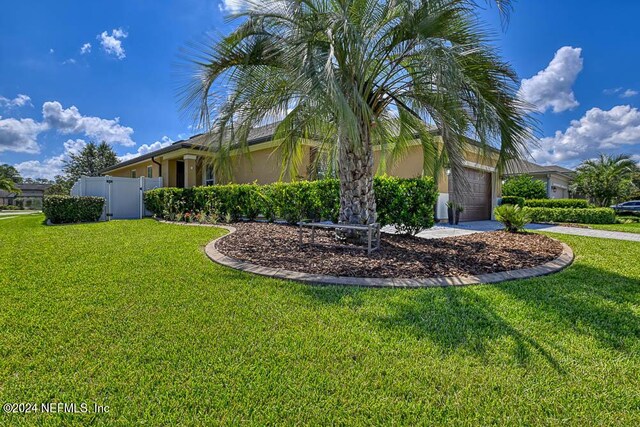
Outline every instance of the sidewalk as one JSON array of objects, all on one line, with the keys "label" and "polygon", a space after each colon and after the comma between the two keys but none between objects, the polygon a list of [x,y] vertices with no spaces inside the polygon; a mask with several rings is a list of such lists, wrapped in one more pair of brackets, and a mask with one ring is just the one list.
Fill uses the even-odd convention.
[{"label": "sidewalk", "polygon": [[[461,223],[458,225],[438,224],[430,229],[418,233],[417,236],[423,238],[432,239],[461,236],[471,234],[483,232],[499,230],[503,228],[502,224],[496,221],[474,221]],[[640,242],[640,234],[572,227],[543,224],[529,224],[525,228],[529,230],[541,231],[555,233],[590,237],[623,240]],[[382,228],[382,232],[395,233],[395,229],[390,226]]]}]

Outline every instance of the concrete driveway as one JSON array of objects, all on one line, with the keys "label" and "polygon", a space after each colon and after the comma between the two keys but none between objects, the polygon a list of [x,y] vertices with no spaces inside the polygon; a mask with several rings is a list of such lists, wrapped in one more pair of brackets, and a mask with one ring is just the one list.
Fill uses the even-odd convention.
[{"label": "concrete driveway", "polygon": [[[482,232],[493,231],[503,229],[503,226],[499,222],[487,220],[488,221],[473,221],[461,223],[458,225],[450,225],[447,223],[439,223],[432,228],[421,232],[417,236],[422,238],[431,239],[460,236]],[[529,224],[525,228],[531,230],[536,230],[555,233],[590,237],[614,239],[640,242],[640,234],[600,230],[544,224]],[[382,229],[383,232],[395,233],[395,229],[389,226]]]}]

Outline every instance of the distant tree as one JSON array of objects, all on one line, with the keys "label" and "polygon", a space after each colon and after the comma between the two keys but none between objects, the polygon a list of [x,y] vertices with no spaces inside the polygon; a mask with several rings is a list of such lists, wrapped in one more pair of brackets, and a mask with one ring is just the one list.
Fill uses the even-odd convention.
[{"label": "distant tree", "polygon": [[636,171],[632,179],[633,187],[632,192],[628,195],[627,200],[640,200],[640,163],[636,163]]},{"label": "distant tree", "polygon": [[574,183],[574,188],[576,192],[583,194],[590,198],[592,202],[598,206],[604,207],[620,201],[626,200],[635,190],[634,180],[639,172],[638,165],[631,159],[629,155],[618,155],[612,156],[604,154],[600,154],[599,158],[585,161],[577,168],[577,174]]},{"label": "distant tree", "polygon": [[544,199],[548,198],[546,185],[543,181],[537,180],[530,176],[526,175],[522,175],[507,179],[503,185],[502,190],[502,196],[509,196],[522,197],[526,199]]},{"label": "distant tree", "polygon": [[23,182],[23,178],[21,176],[19,172],[15,167],[8,164],[2,164],[0,167],[0,179],[9,179],[15,183],[18,184]]},{"label": "distant tree", "polygon": [[67,178],[61,175],[56,175],[55,179],[51,185],[45,191],[45,195],[70,195],[70,190],[72,186],[75,181]]},{"label": "distant tree", "polygon": [[8,178],[0,178],[0,189],[9,193],[20,194],[21,190],[18,188],[16,183],[12,180]]},{"label": "distant tree", "polygon": [[28,177],[23,180],[23,183],[32,184],[52,184],[54,181],[44,178],[34,178]]},{"label": "distant tree", "polygon": [[104,141],[99,144],[91,142],[86,145],[78,154],[71,154],[69,160],[65,161],[65,165],[63,169],[67,180],[76,181],[82,176],[100,176],[100,171],[118,163],[117,155],[111,147]]}]

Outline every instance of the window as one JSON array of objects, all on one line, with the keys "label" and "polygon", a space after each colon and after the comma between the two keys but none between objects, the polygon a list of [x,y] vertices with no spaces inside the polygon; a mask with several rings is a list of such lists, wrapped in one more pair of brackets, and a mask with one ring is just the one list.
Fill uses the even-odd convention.
[{"label": "window", "polygon": [[147,178],[152,178],[153,176],[153,167],[151,166],[147,166]]},{"label": "window", "polygon": [[213,168],[210,164],[206,166],[205,176],[205,180],[204,185],[208,186],[216,184],[215,183],[215,177]]},{"label": "window", "polygon": [[136,178],[136,170],[131,170],[130,175],[131,178]]}]

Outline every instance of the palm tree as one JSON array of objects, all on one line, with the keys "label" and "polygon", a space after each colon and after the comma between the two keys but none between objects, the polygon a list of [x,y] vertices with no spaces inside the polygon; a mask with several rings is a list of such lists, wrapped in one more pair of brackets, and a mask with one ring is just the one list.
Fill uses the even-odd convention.
[{"label": "palm tree", "polygon": [[[340,184],[340,222],[364,224],[376,221],[376,209],[373,189],[374,146],[380,146],[384,154],[396,159],[412,141],[420,141],[426,159],[438,156],[447,159],[455,183],[465,183],[463,150],[470,135],[485,147],[500,145],[500,168],[508,159],[519,158],[529,138],[530,121],[524,104],[515,97],[518,83],[516,74],[488,43],[488,37],[476,14],[477,4],[472,0],[263,0],[245,1],[243,10],[231,17],[244,19],[229,36],[196,46],[185,56],[189,61],[191,74],[183,95],[183,109],[194,112],[199,123],[211,132],[210,145],[215,152],[214,168],[219,175],[228,172],[230,148],[245,148],[250,128],[280,119],[275,135],[282,156],[283,170],[295,177],[302,158],[301,140],[310,139],[318,142],[318,158],[333,161]],[[501,12],[511,7],[509,1],[496,0]],[[434,128],[442,139],[442,148],[434,136]],[[440,161],[425,161],[425,168]],[[458,185],[454,197],[459,197],[462,188]]]},{"label": "palm tree", "polygon": [[16,183],[11,179],[7,178],[0,178],[0,190],[7,191],[5,192],[16,194],[20,194],[21,190],[17,187]]},{"label": "palm tree", "polygon": [[589,197],[597,206],[605,207],[629,194],[633,189],[633,179],[639,171],[637,164],[628,154],[612,155],[600,154],[597,159],[590,159],[583,162],[576,168],[577,173],[574,185],[575,191]]}]

